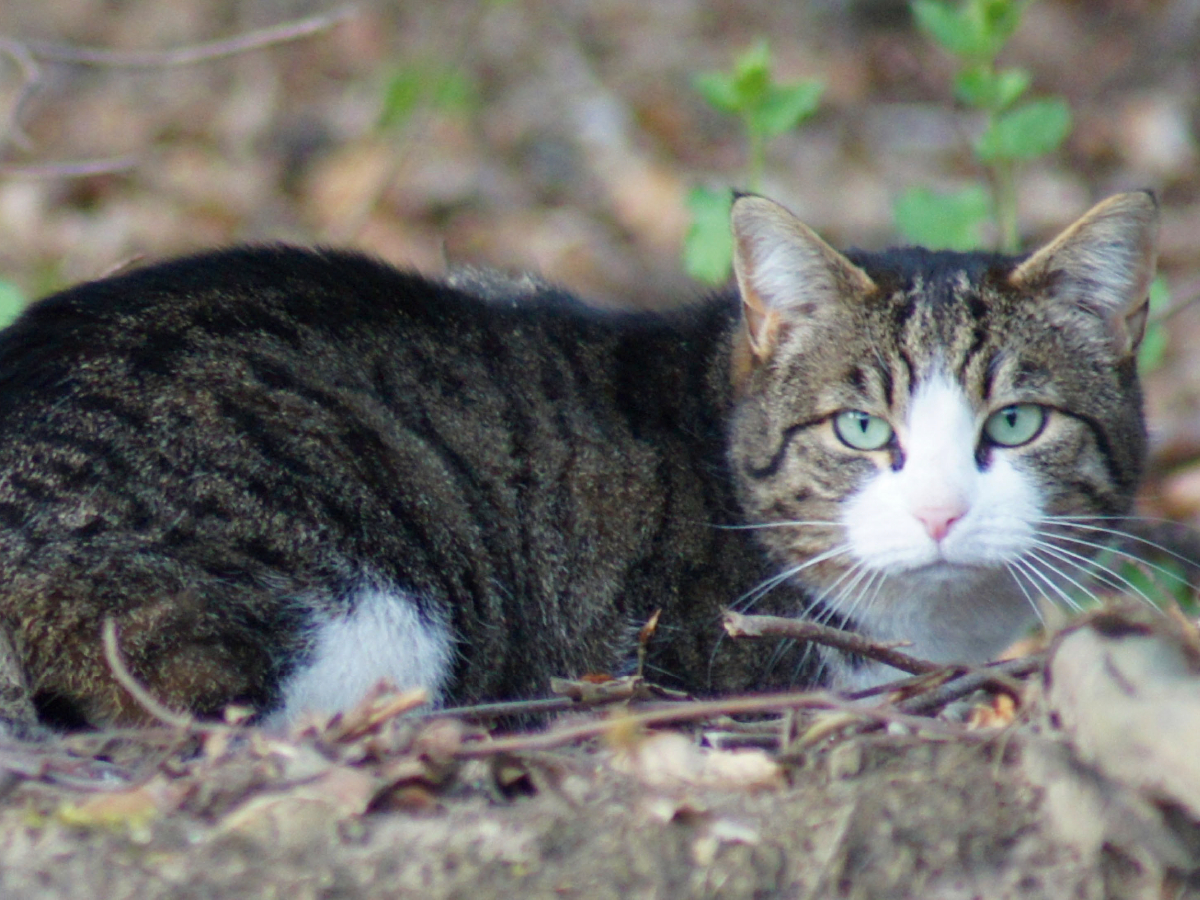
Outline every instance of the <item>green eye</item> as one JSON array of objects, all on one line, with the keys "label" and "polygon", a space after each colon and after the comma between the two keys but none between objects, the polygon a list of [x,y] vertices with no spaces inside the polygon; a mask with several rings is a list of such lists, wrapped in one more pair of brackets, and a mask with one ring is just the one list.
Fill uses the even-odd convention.
[{"label": "green eye", "polygon": [[835,432],[841,441],[851,448],[864,451],[878,450],[888,445],[894,435],[891,426],[882,418],[857,410],[843,410],[835,415],[833,421]]},{"label": "green eye", "polygon": [[990,415],[983,426],[984,435],[994,444],[1005,447],[1015,447],[1023,445],[1031,441],[1041,432],[1047,417],[1046,409],[1038,404],[1025,403],[1007,406]]}]

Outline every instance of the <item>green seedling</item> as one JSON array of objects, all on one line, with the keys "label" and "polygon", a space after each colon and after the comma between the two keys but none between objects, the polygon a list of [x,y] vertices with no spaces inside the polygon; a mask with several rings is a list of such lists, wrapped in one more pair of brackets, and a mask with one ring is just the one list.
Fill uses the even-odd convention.
[{"label": "green seedling", "polygon": [[427,109],[448,112],[469,112],[478,104],[476,87],[461,69],[441,67],[433,64],[413,64],[394,69],[385,82],[379,124],[383,129],[397,129],[405,125],[418,110]]},{"label": "green seedling", "polygon": [[996,58],[1019,26],[1024,10],[1032,0],[913,0],[912,12],[920,30],[958,59],[959,67],[953,82],[955,101],[984,115],[984,128],[972,145],[973,155],[987,172],[987,189],[975,184],[956,192],[940,193],[916,188],[902,195],[895,205],[894,216],[898,229],[908,240],[928,246],[964,250],[982,247],[985,225],[994,224],[998,249],[1012,253],[1019,249],[1016,183],[1020,163],[1057,151],[1071,130],[1071,112],[1065,100],[1058,97],[1028,98],[1032,76],[1023,69],[998,67]]},{"label": "green seedling", "polygon": [[[767,141],[796,127],[816,113],[824,87],[824,83],[816,79],[783,84],[772,79],[769,47],[766,42],[760,42],[741,54],[730,71],[704,73],[695,77],[694,86],[713,108],[739,117],[748,148],[748,164],[745,185],[751,192],[761,189]],[[692,217],[684,248],[684,266],[690,276],[712,284],[722,283],[729,277],[732,259],[732,239],[729,231],[728,216],[732,198],[731,191],[697,187],[689,193],[688,204]]]}]

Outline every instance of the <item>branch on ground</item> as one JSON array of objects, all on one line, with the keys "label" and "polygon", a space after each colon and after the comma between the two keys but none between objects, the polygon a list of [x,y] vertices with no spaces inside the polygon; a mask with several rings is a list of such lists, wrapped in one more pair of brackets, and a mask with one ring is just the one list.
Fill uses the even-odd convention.
[{"label": "branch on ground", "polygon": [[[325,32],[358,14],[355,5],[344,5],[331,10],[223,39],[192,44],[164,50],[122,51],[31,41],[0,35],[0,54],[12,61],[19,73],[20,85],[8,109],[0,115],[0,154],[9,143],[26,152],[32,149],[32,142],[22,129],[20,119],[24,106],[43,81],[42,63],[90,66],[108,68],[153,70],[205,63],[302,39]],[[136,162],[130,157],[124,157],[43,164],[35,166],[0,166],[0,175],[31,177],[75,177],[124,171]]]},{"label": "branch on ground", "polygon": [[891,645],[866,639],[860,635],[809,621],[784,617],[744,615],[733,611],[726,611],[723,620],[724,628],[731,637],[784,637],[816,643],[877,661],[909,674],[922,675],[940,671],[947,668],[943,665],[916,658],[897,650]]}]

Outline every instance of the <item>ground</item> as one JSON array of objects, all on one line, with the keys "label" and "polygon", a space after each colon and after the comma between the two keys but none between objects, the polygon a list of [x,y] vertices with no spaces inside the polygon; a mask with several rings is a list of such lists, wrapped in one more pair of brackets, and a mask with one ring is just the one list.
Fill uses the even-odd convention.
[{"label": "ground", "polygon": [[[780,79],[824,78],[828,89],[816,119],[770,145],[763,188],[837,245],[882,246],[896,239],[890,203],[907,186],[955,187],[980,176],[964,148],[974,122],[950,103],[950,61],[914,32],[901,2],[462,0],[360,4],[353,10],[295,0],[53,0],[0,6],[0,294],[29,297],[145,259],[244,240],[351,245],[433,273],[459,262],[537,271],[602,303],[667,305],[705,290],[681,273],[689,188],[742,183],[746,154],[731,119],[708,108],[690,84],[696,72],[728,67],[739,50],[768,37]],[[1195,849],[1190,782],[1146,785],[1136,771],[1190,772],[1185,763],[1138,749],[1142,770],[1126,772],[1058,715],[1039,674],[1005,689],[1019,702],[977,726],[909,716],[889,704],[885,723],[839,707],[747,739],[746,726],[669,724],[666,737],[625,721],[556,747],[497,750],[466,727],[391,718],[288,738],[175,724],[134,734],[80,737],[0,751],[0,892],[4,897],[417,896],[1105,897],[1187,895]],[[1152,186],[1163,204],[1161,267],[1172,289],[1171,305],[1156,312],[1165,346],[1145,375],[1153,449],[1141,512],[1195,525],[1200,509],[1200,308],[1200,165],[1194,133],[1200,117],[1200,17],[1189,3],[1162,0],[1034,2],[1003,61],[1030,69],[1036,92],[1067,97],[1076,123],[1063,151],[1025,166],[1020,177],[1020,223],[1030,243],[1054,233],[1106,193]],[[331,19],[304,38],[232,55],[142,52],[200,45],[323,14]],[[762,752],[700,747],[698,736],[731,729]],[[1163,734],[1160,745],[1189,747],[1185,731]],[[89,62],[82,47],[122,52]]]}]

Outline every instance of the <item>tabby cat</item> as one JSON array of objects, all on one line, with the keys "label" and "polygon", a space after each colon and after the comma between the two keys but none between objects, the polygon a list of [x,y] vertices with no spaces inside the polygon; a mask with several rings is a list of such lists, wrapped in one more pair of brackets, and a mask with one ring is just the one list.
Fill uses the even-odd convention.
[{"label": "tabby cat", "polygon": [[[232,249],[156,265],[70,289],[35,304],[0,336],[0,620],[39,716],[56,725],[132,723],[145,715],[113,678],[100,641],[104,621],[114,620],[127,669],[167,706],[215,716],[229,703],[249,704],[272,724],[348,707],[381,680],[426,687],[440,704],[544,694],[549,676],[629,671],[639,625],[661,607],[648,673],[694,690],[739,689],[811,679],[805,651],[720,640],[719,612],[729,606],[830,621],[934,660],[984,661],[1022,631],[1034,615],[1033,599],[1084,577],[1104,519],[1128,511],[1143,459],[1144,434],[1134,356],[1145,321],[1157,215],[1152,195],[1132,192],[1105,201],[1029,258],[905,249],[840,254],[773,201],[745,195],[732,208],[738,292],[665,313],[599,311],[544,283],[471,273],[436,282],[351,253],[278,248]],[[877,683],[895,671],[830,653],[819,668],[839,688]]]}]

